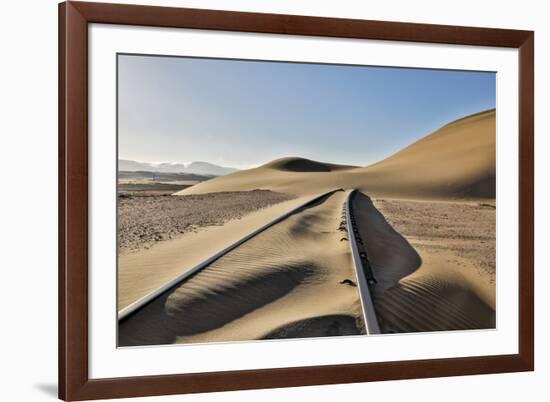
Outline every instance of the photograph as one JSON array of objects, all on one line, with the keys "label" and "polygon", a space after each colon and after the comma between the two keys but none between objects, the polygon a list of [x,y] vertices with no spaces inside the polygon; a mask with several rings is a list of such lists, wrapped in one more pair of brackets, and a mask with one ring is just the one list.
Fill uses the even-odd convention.
[{"label": "photograph", "polygon": [[116,57],[117,178],[116,187],[117,217],[117,337],[118,347],[258,341],[347,336],[408,336],[412,333],[442,331],[487,331],[496,330],[496,72],[214,58],[120,53]]}]

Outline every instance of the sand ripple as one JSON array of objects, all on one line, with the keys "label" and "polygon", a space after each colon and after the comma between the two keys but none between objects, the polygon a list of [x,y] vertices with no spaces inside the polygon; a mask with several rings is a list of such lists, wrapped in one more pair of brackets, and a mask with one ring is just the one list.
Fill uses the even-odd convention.
[{"label": "sand ripple", "polygon": [[[356,219],[360,220],[359,225],[378,284],[374,288],[374,304],[382,331],[386,333],[401,332],[421,332],[495,328],[494,287],[486,277],[472,268],[464,269],[456,262],[461,258],[451,250],[443,248],[431,252],[425,248],[415,249],[408,240],[395,230],[386,219],[375,207],[369,197],[359,193],[355,200]],[[426,210],[418,218],[422,223],[429,217],[423,214],[433,212],[428,205],[422,205]],[[405,218],[413,219],[410,212]],[[464,264],[469,261],[461,259]],[[397,214],[393,219],[401,217]]]},{"label": "sand ripple", "polygon": [[[161,344],[180,342],[199,342],[207,339],[199,335],[214,330],[224,330],[224,326],[231,323],[240,322],[237,336],[225,336],[224,340],[239,339],[259,339],[270,333],[282,332],[293,337],[300,336],[299,328],[303,328],[305,336],[321,336],[327,332],[360,334],[356,320],[360,315],[355,306],[359,302],[356,288],[340,285],[338,281],[352,275],[348,246],[340,240],[337,223],[344,194],[340,192],[328,197],[302,210],[245,243],[240,247],[222,257],[184,283],[147,306],[120,324],[119,331],[119,346]],[[269,305],[276,313],[262,313],[261,318],[248,325],[245,319],[248,314],[261,312]],[[349,319],[327,320],[316,319],[331,313],[352,317],[353,325],[349,323]],[[290,301],[293,305],[292,311],[286,311],[285,304]],[[291,324],[305,319],[308,325]],[[329,292],[334,294],[333,300],[326,299]],[[275,301],[280,301],[281,307],[271,306]],[[277,312],[286,312],[277,319]],[[291,329],[281,330],[289,325]]]}]

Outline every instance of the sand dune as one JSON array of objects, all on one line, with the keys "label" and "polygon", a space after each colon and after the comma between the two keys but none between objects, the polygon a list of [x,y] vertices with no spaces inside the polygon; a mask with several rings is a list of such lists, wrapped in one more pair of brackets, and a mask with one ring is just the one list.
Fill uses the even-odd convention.
[{"label": "sand dune", "polygon": [[411,195],[443,197],[449,196],[460,197],[495,197],[495,181],[496,157],[495,144],[496,138],[495,111],[491,110],[470,116],[453,122],[388,158],[378,163],[361,170],[366,174],[367,180],[363,189],[374,195]]},{"label": "sand dune", "polygon": [[486,329],[495,327],[495,308],[487,304],[476,292],[473,282],[454,271],[446,272],[443,268],[431,273],[421,272],[403,280],[389,290],[378,299],[377,306],[377,315],[385,332],[422,332],[447,330]]},{"label": "sand dune", "polygon": [[264,165],[262,167],[279,171],[294,172],[331,172],[347,170],[357,168],[357,166],[340,165],[327,163],[323,163],[299,157],[286,157],[275,160]]},{"label": "sand dune", "polygon": [[[406,218],[400,214],[392,215],[393,219],[401,221],[405,218],[409,219],[407,226],[416,236],[410,238],[414,246],[390,224],[367,196],[359,193],[354,201],[354,205],[361,235],[364,240],[375,277],[378,283],[373,289],[374,303],[382,332],[406,332],[495,328],[495,287],[490,274],[476,268],[472,260],[464,257],[450,246],[444,235],[432,227],[430,236],[421,229],[425,211],[434,214],[441,211],[426,203],[416,218],[411,211]],[[472,214],[465,213],[460,205],[456,206],[448,204],[443,207],[447,212],[457,208],[466,222]],[[422,246],[434,237],[439,239],[436,248]],[[468,225],[477,230],[478,235],[487,230],[474,222]],[[460,250],[464,252],[468,247],[467,241],[463,240]],[[444,230],[451,233],[454,228],[448,225]],[[474,262],[479,264],[480,257],[476,257]],[[474,238],[471,243],[480,242]],[[454,232],[452,237],[459,237]]]},{"label": "sand dune", "polygon": [[330,190],[334,188],[357,188],[371,195],[380,196],[423,198],[482,198],[495,196],[495,144],[496,136],[495,109],[460,119],[449,124],[386,159],[368,167],[357,167],[324,163],[298,158],[283,158],[258,167],[210,180],[181,191],[175,194],[196,194],[227,191],[266,189],[300,195]]},{"label": "sand dune", "polygon": [[341,235],[338,229],[342,208],[346,193],[339,191],[305,208],[250,240],[237,249],[222,257],[178,287],[159,298],[121,324],[119,328],[119,345],[135,345],[245,340],[269,338],[360,334],[363,330],[360,305],[357,287],[339,283],[346,279],[355,278],[348,242],[340,241]]}]

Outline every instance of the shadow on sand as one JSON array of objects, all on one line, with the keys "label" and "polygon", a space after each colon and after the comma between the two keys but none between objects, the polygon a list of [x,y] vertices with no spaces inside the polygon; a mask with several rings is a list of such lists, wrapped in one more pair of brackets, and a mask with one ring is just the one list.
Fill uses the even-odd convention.
[{"label": "shadow on sand", "polygon": [[377,283],[373,290],[374,303],[382,333],[407,332],[421,332],[495,328],[495,310],[485,302],[476,290],[475,284],[460,273],[451,264],[437,264],[431,263],[429,267],[422,260],[420,256],[408,241],[390,225],[383,215],[374,205],[369,197],[362,193],[357,193],[353,201],[355,214]]}]

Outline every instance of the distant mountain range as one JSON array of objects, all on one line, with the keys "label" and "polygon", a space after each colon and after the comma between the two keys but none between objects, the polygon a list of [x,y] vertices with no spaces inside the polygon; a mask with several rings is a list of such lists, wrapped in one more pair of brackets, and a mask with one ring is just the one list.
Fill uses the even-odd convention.
[{"label": "distant mountain range", "polygon": [[134,172],[141,171],[165,173],[184,173],[208,176],[221,176],[239,171],[238,169],[216,165],[206,162],[198,161],[187,164],[179,163],[149,163],[130,160],[123,160],[119,160],[118,169],[120,171]]}]

